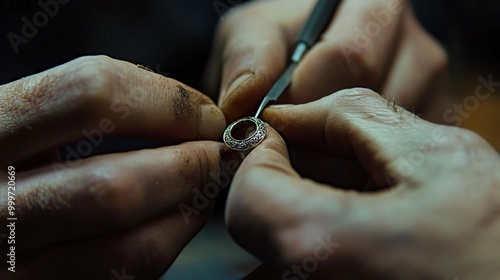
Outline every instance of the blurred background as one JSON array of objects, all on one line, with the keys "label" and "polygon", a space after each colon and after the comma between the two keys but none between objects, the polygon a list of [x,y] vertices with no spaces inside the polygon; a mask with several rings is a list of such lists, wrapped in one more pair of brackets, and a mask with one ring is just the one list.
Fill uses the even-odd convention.
[{"label": "blurred background", "polygon": [[[105,1],[89,0],[85,1],[65,0],[66,4],[60,4],[58,11],[49,17],[43,25],[16,47],[11,44],[8,33],[22,34],[24,16],[32,22],[33,15],[41,10],[37,0],[0,0],[0,85],[47,69],[84,55],[101,54],[147,66],[160,74],[174,78],[202,91],[201,77],[208,57],[215,26],[229,8],[245,1],[225,0],[154,0],[150,1],[112,0]],[[449,54],[455,104],[463,104],[465,98],[474,94],[476,87],[480,84],[479,77],[500,82],[500,1],[488,0],[448,0],[434,1],[410,0],[421,23],[446,49]],[[222,220],[223,196],[219,196],[220,201],[213,219],[185,250],[164,277],[170,279],[230,279],[241,278],[258,266],[259,262],[236,246],[224,230]],[[463,118],[462,126],[476,131],[490,142],[496,149],[500,151],[500,85],[487,100],[481,101],[477,109],[469,112],[470,116]],[[94,150],[96,154],[157,146],[157,144],[141,141],[107,138],[105,142]]]}]

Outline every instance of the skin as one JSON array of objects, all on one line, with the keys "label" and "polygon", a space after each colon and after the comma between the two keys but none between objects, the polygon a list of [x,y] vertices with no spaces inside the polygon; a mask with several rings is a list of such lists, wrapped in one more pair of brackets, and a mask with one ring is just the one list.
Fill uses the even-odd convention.
[{"label": "skin", "polygon": [[[421,119],[399,107],[395,109],[376,93],[366,89],[357,88],[338,92],[311,103],[266,109],[262,120],[278,118],[293,124],[284,127],[281,136],[269,127],[269,133],[265,140],[246,157],[235,176],[229,194],[226,211],[227,226],[235,241],[241,246],[272,265],[276,279],[325,279],[498,279],[500,275],[498,261],[500,254],[492,245],[500,243],[500,158],[497,152],[483,139],[473,132],[458,128],[434,124]],[[334,184],[324,184],[302,177],[290,164],[286,143],[297,143],[336,157],[358,162],[366,175],[364,183],[359,178],[339,179],[342,183],[354,187],[358,184],[374,186],[368,191],[358,191],[341,188]],[[321,261],[317,261],[318,267],[306,275],[304,269],[292,275],[293,264],[300,265],[308,258],[317,258],[314,250],[320,245],[318,238],[336,243],[337,247]],[[330,167],[336,173],[349,172],[349,166]],[[321,259],[327,252],[322,249]]]},{"label": "skin", "polygon": [[[489,246],[500,241],[500,225],[498,211],[500,203],[498,154],[480,137],[469,131],[428,123],[400,107],[405,107],[427,120],[437,123],[444,123],[442,114],[448,103],[447,59],[444,51],[418,24],[407,1],[366,0],[362,1],[344,1],[320,40],[306,55],[298,66],[290,86],[278,103],[307,104],[268,108],[261,117],[280,133],[283,139],[271,129],[265,141],[245,158],[233,181],[226,208],[226,224],[235,241],[270,265],[253,273],[248,279],[266,279],[263,275],[274,273],[269,279],[455,279],[498,279],[500,274],[496,261],[500,255]],[[220,79],[209,77],[213,89],[220,80],[219,104],[228,121],[254,113],[262,98],[283,71],[297,35],[315,1],[257,1],[235,9],[220,23],[209,71],[220,74]],[[389,10],[392,18],[358,51],[345,53],[345,43],[360,47],[356,43],[357,30],[365,30],[376,20],[372,13]],[[317,261],[318,240],[330,240],[339,246],[325,260]],[[313,257],[318,266],[310,273],[299,267]],[[401,4],[397,12],[390,12],[391,2]],[[378,93],[364,89],[336,91],[356,87],[370,88]]]},{"label": "skin", "polygon": [[[22,223],[16,224],[18,269],[16,279],[53,279],[54,275],[71,279],[110,279],[112,270],[126,269],[127,274],[143,279],[157,279],[207,220],[210,206],[186,223],[178,209],[181,203],[192,203],[192,188],[201,188],[211,179],[206,175],[220,170],[220,161],[226,150],[223,144],[211,141],[219,138],[225,125],[224,114],[229,121],[251,114],[284,68],[295,37],[313,5],[312,1],[283,0],[256,2],[230,12],[219,28],[208,75],[213,90],[220,86],[220,110],[205,96],[176,81],[149,72],[128,63],[104,57],[86,57],[47,71],[0,87],[0,147],[2,168],[16,167],[16,215]],[[498,165],[498,160],[484,141],[467,132],[453,130],[451,147],[442,144],[435,149],[441,157],[431,154],[425,158],[435,164],[410,176],[398,173],[393,157],[412,155],[413,142],[430,124],[420,120],[415,131],[408,129],[401,120],[383,114],[377,108],[387,103],[372,93],[356,90],[357,95],[370,97],[364,103],[357,98],[335,104],[308,105],[279,109],[268,109],[262,117],[281,132],[288,142],[301,147],[297,151],[328,153],[336,168],[324,180],[338,186],[360,190],[392,190],[373,194],[348,192],[302,179],[289,165],[286,145],[272,129],[268,139],[248,157],[234,182],[227,210],[228,226],[235,239],[244,247],[262,258],[287,264],[310,254],[316,233],[330,233],[342,247],[334,255],[344,262],[325,261],[317,272],[352,276],[342,263],[359,265],[371,276],[391,268],[394,277],[430,277],[452,273],[474,278],[499,274],[488,261],[499,257],[483,248],[497,243],[496,193],[491,186],[497,185],[498,178],[480,181],[485,185],[471,199],[465,187],[457,194],[449,190],[457,184],[478,185],[473,176],[486,179]],[[320,42],[305,57],[295,74],[293,83],[281,101],[285,103],[302,103],[317,100],[339,89],[358,86],[369,87],[434,121],[441,121],[440,113],[446,102],[446,54],[421,28],[405,2],[367,46],[346,55],[341,42],[353,43],[356,26],[363,29],[373,20],[365,12],[385,10],[389,1],[345,1]],[[103,127],[103,120],[114,126],[110,135],[137,137],[183,144],[156,149],[98,156],[74,162],[58,159],[57,148],[84,139],[82,131]],[[311,166],[311,178],[323,176],[331,163],[306,154],[301,160],[293,163],[302,170]],[[458,157],[443,173],[449,177],[457,171],[463,176],[449,183],[443,174],[428,187],[428,175],[450,161],[450,156]],[[6,186],[1,188],[0,218],[5,221],[7,216]],[[478,168],[464,169],[464,149],[469,152]],[[445,200],[433,192],[440,181],[447,182],[441,191],[455,200]],[[462,253],[471,248],[474,252],[463,259],[448,260],[449,254]],[[325,124],[331,108],[344,113]],[[472,224],[480,220],[485,228],[479,237]],[[424,197],[428,207],[423,209],[411,198]],[[465,199],[477,208],[458,208]],[[325,127],[334,127],[327,132],[336,141],[324,139]],[[457,244],[460,237],[469,239],[475,244]],[[439,244],[445,248],[436,254],[432,244]],[[422,269],[433,256],[432,269]],[[0,278],[13,277],[2,268]],[[388,211],[398,211],[399,222]],[[67,168],[54,168],[62,160]],[[363,116],[364,110],[373,105],[373,110]],[[390,245],[380,250],[381,240]],[[432,228],[427,233],[415,229]],[[388,259],[379,260],[382,252]],[[400,235],[393,237],[394,227]],[[348,94],[336,94],[338,99]]]},{"label": "skin", "polygon": [[[224,115],[209,98],[179,82],[145,70],[129,63],[102,56],[80,58],[44,72],[0,86],[0,146],[2,170],[7,171],[8,166],[15,166],[16,249],[16,273],[8,272],[5,259],[0,270],[0,279],[74,279],[112,279],[114,269],[121,275],[122,269],[138,279],[157,279],[173,262],[183,248],[207,221],[211,210],[211,204],[185,221],[178,208],[179,204],[192,205],[193,189],[200,188],[212,181],[208,173],[219,173],[221,158],[227,150],[223,144],[213,141],[219,138],[225,125]],[[92,131],[98,127],[104,135],[126,136],[174,143],[187,142],[160,148],[96,156],[69,162],[58,158],[57,149],[69,143],[88,141],[98,136],[86,137],[82,130]],[[8,216],[7,208],[7,176],[2,176],[0,184],[0,220],[5,221]],[[2,252],[7,252],[7,242],[2,242]]]},{"label": "skin", "polygon": [[[300,63],[294,74],[292,83],[279,102],[297,104],[313,101],[341,89],[357,87],[369,88],[390,99],[394,98],[398,104],[434,122],[443,122],[442,113],[448,102],[448,72],[446,53],[422,28],[413,15],[408,1],[395,0],[342,1],[336,14],[317,44],[313,46]],[[294,0],[252,1],[233,9],[224,18],[218,28],[211,61],[207,73],[207,83],[212,92],[219,90],[219,104],[229,123],[240,117],[253,115],[262,99],[285,68],[299,32],[316,1]],[[365,36],[364,42],[356,38]]]}]

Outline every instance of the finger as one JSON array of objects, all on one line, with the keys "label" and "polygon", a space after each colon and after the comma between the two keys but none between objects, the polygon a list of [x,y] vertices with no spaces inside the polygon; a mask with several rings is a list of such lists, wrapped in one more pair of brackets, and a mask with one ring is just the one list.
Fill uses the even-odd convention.
[{"label": "finger", "polygon": [[[183,213],[187,222],[208,204],[211,199],[226,186],[219,182],[220,159],[226,148],[223,144],[215,142],[190,142],[181,145],[149,150],[100,156],[73,162],[62,163],[18,174],[16,192],[16,214],[19,220],[23,220],[18,229],[19,251],[73,239],[104,234],[135,226],[147,220],[172,211]],[[2,211],[2,217],[6,217],[7,213]]]},{"label": "finger", "polygon": [[443,48],[428,35],[418,23],[412,13],[404,19],[408,23],[404,25],[404,36],[401,41],[394,64],[389,74],[390,79],[387,80],[381,93],[388,98],[395,97],[397,103],[401,106],[409,109],[420,115],[427,120],[438,123],[444,123],[445,121],[442,116],[443,112],[448,106],[450,98],[447,55]]},{"label": "finger", "polygon": [[207,221],[211,208],[207,208],[188,225],[180,213],[172,213],[149,222],[137,228],[110,236],[84,240],[56,246],[33,253],[22,255],[18,258],[24,260],[16,273],[19,278],[8,278],[12,279],[54,279],[54,275],[61,279],[157,279],[169,268],[181,251]]},{"label": "finger", "polygon": [[236,10],[225,18],[218,30],[214,50],[211,69],[216,72],[222,70],[222,77],[219,101],[219,105],[229,121],[249,114],[257,108],[257,104],[277,79],[286,66],[288,52],[301,23],[305,18],[314,3],[310,1],[265,1],[253,3]]},{"label": "finger", "polygon": [[[302,257],[317,243],[316,239],[327,233],[334,233],[335,240],[344,244],[356,242],[361,233],[377,233],[390,225],[390,221],[378,221],[376,217],[393,206],[388,195],[364,195],[360,193],[340,190],[305,179],[300,178],[289,163],[285,144],[276,132],[269,128],[267,138],[248,155],[241,165],[233,180],[230,191],[226,211],[226,222],[230,233],[238,244],[264,260],[278,260],[282,262]],[[362,229],[370,225],[370,231],[361,230],[358,234],[355,229]]]},{"label": "finger", "polygon": [[[323,37],[306,55],[299,65],[294,75],[290,88],[283,96],[282,101],[292,103],[301,103],[317,99],[339,89],[349,87],[364,86],[378,89],[383,85],[385,77],[392,63],[400,34],[399,26],[406,6],[405,2],[380,0],[374,1],[366,0],[364,1],[346,1],[342,2],[337,13]],[[264,55],[282,47],[292,48],[293,41],[312,6],[305,8],[303,2],[278,1],[272,2],[274,6],[269,3],[261,3],[262,10],[273,11],[273,15],[283,10],[287,11],[288,22],[284,20],[270,23],[280,27],[279,34],[286,34],[289,40],[286,44],[275,39],[279,36],[270,35],[273,39],[268,40],[276,47],[266,48],[266,52],[254,52],[246,57],[231,55],[237,51],[228,52],[229,61],[236,61],[236,66],[227,68],[232,73],[242,64],[244,69],[246,64],[264,66],[262,71],[258,71],[247,80],[233,87],[230,94],[224,94],[222,101],[222,109],[229,121],[241,116],[249,114],[254,111],[261,99],[270,88],[284,68],[283,64],[287,58],[276,62],[276,55]],[[234,22],[226,25],[230,38],[249,34],[236,28],[240,25],[247,26],[253,25],[255,15],[249,16],[252,20],[252,24],[247,23],[244,16],[236,15]],[[236,50],[245,49],[255,50],[260,38],[268,38],[263,35],[272,25],[266,28],[260,28],[247,44],[239,44]],[[361,35],[355,32],[360,29],[370,29],[373,36],[367,37],[364,30],[359,31]],[[360,36],[365,36],[363,44],[358,42]],[[231,59],[233,57],[241,57],[242,61]],[[261,73],[273,73],[273,75],[257,75]],[[265,17],[261,15],[262,22],[266,24]],[[294,14],[292,7],[299,8]],[[239,14],[245,14],[244,9]],[[262,61],[257,58],[262,57]]]},{"label": "finger", "polygon": [[[251,252],[261,257],[269,257],[262,252],[271,252],[276,251],[271,235],[275,228],[281,227],[295,217],[298,213],[297,208],[289,209],[283,203],[290,201],[290,205],[295,202],[294,198],[300,197],[304,190],[295,186],[300,177],[293,169],[289,162],[286,146],[282,139],[272,128],[268,127],[268,132],[265,140],[250,153],[241,164],[233,179],[228,197],[228,202],[226,208],[226,221],[229,231],[237,243]],[[277,215],[268,215],[269,211]],[[258,211],[252,211],[255,207]],[[281,217],[280,220],[274,217]],[[255,204],[256,200],[260,203]]]},{"label": "finger", "polygon": [[343,1],[337,14],[319,42],[305,56],[295,71],[289,92],[283,97],[283,102],[298,104],[315,100],[341,89],[356,87],[364,87],[379,90],[383,84],[394,58],[394,54],[401,36],[401,26],[402,19],[407,13],[407,1],[393,0],[364,0],[360,1]]},{"label": "finger", "polygon": [[306,217],[310,217],[310,213],[314,211],[310,206],[317,205],[326,205],[326,200],[318,201],[318,198],[330,197],[331,193],[327,187],[303,180],[293,169],[289,162],[285,143],[275,131],[270,128],[265,140],[246,157],[235,176],[230,190],[226,212],[226,221],[230,231],[240,245],[261,257],[268,257],[271,252],[281,251],[282,248],[277,248],[278,238],[288,229],[293,228]]},{"label": "finger", "polygon": [[[308,104],[268,109],[264,112],[264,119],[281,116],[294,125],[285,126],[283,136],[290,142],[307,144],[325,148],[338,155],[344,149],[343,155],[358,159],[369,173],[375,178],[385,170],[399,171],[398,159],[408,159],[411,168],[417,169],[408,180],[391,191],[368,193],[347,192],[298,178],[289,165],[283,143],[271,129],[263,143],[250,153],[241,166],[233,181],[226,216],[229,229],[235,240],[244,247],[265,260],[272,256],[282,263],[295,264],[300,260],[305,267],[306,259],[316,258],[318,271],[327,272],[322,275],[338,276],[342,279],[382,279],[390,266],[396,276],[408,275],[406,269],[423,260],[405,257],[410,252],[415,251],[428,241],[428,235],[414,236],[415,229],[429,225],[426,219],[420,219],[441,211],[442,204],[437,201],[444,196],[457,193],[456,182],[451,182],[448,176],[469,161],[473,147],[488,147],[478,137],[459,129],[432,124],[416,118],[401,108],[388,106],[386,101],[376,93],[365,89],[356,89],[338,92],[320,100]],[[450,148],[462,141],[469,143],[460,145],[460,153],[450,152]],[[436,184],[428,184],[430,173],[434,183],[438,177],[444,188],[436,188]],[[420,154],[424,157],[420,163],[411,162]],[[438,227],[438,231],[446,232],[450,227]],[[443,165],[442,158],[449,158],[449,164]],[[475,161],[484,155],[474,155]],[[269,149],[268,141],[275,146]],[[488,152],[496,155],[490,147]],[[425,201],[426,208],[419,203]],[[358,269],[348,269],[349,265]]]},{"label": "finger", "polygon": [[0,127],[0,146],[3,157],[0,163],[5,163],[6,159],[11,164],[34,155],[43,150],[85,138],[90,145],[98,145],[104,135],[109,134],[153,138],[160,140],[179,141],[200,139],[219,139],[226,122],[221,112],[209,98],[194,90],[176,81],[142,69],[132,64],[101,56],[81,58],[38,74],[1,86],[0,103],[4,104],[0,109],[0,116],[2,120]]},{"label": "finger", "polygon": [[403,157],[409,156],[411,152],[421,149],[429,149],[433,150],[439,145],[443,145],[446,138],[440,129],[425,121],[419,119],[409,112],[392,104],[374,92],[366,89],[354,89],[341,91],[311,103],[300,105],[276,108],[270,107],[264,111],[263,120],[280,119],[282,123],[289,124],[282,127],[281,133],[286,140],[293,143],[321,151],[328,151],[335,156],[355,158],[360,162],[377,187],[386,187],[389,181],[384,177],[388,172],[396,176],[402,172],[397,166],[397,162]]}]

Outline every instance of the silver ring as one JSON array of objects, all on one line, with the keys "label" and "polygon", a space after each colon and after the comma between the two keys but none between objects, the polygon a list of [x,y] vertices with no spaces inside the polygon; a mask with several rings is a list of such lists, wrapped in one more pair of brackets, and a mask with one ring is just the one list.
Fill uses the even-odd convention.
[{"label": "silver ring", "polygon": [[[262,142],[266,135],[267,131],[265,123],[261,120],[255,117],[249,116],[237,120],[228,126],[224,132],[223,136],[223,140],[226,145],[230,148],[234,150],[241,151],[246,151],[253,148],[257,146]],[[254,123],[256,127],[255,132],[250,136],[242,140],[236,139],[231,134],[234,127],[239,124],[248,121],[249,121]]]}]

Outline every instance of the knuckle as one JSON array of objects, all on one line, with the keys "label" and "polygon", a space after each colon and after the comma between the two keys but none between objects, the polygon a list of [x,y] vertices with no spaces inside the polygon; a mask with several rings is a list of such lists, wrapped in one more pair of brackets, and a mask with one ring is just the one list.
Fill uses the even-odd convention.
[{"label": "knuckle", "polygon": [[449,165],[457,165],[462,167],[463,163],[469,165],[471,162],[489,155],[495,154],[495,151],[485,139],[475,132],[464,128],[447,126],[437,125],[432,124],[434,128],[431,133],[431,140],[436,146],[436,148],[451,155],[459,156],[462,160],[455,161],[451,161]]},{"label": "knuckle", "polygon": [[451,127],[449,128],[453,131],[452,134],[452,140],[454,143],[467,149],[476,149],[481,148],[486,146],[490,146],[487,143],[480,135],[473,131],[457,127]]},{"label": "knuckle", "polygon": [[377,73],[374,67],[368,62],[368,52],[364,50],[354,51],[348,55],[344,51],[341,45],[336,44],[332,45],[328,43],[325,43],[323,52],[324,52],[323,57],[338,69],[340,73],[344,72],[349,84],[354,86],[369,87],[376,85],[377,77]]},{"label": "knuckle", "polygon": [[6,113],[13,116],[22,115],[30,116],[25,118],[13,118],[7,119],[12,126],[29,125],[35,118],[43,116],[45,112],[60,111],[83,110],[87,108],[100,108],[104,102],[109,102],[113,87],[113,83],[117,78],[117,68],[113,59],[103,56],[86,56],[74,60],[60,66],[14,82],[4,86],[5,90],[8,94],[5,95],[5,108],[0,108],[0,114]]},{"label": "knuckle", "polygon": [[[346,123],[344,125],[351,127],[354,129],[358,127],[356,120],[359,118],[381,118],[381,116],[376,109],[379,104],[377,101],[383,98],[377,93],[367,88],[354,88],[340,91],[330,95],[329,99],[325,100],[323,109],[326,113],[325,118],[326,120],[324,130],[325,135],[330,135],[332,125],[341,121]],[[386,118],[382,118],[381,121],[387,121]],[[332,108],[336,108],[333,111]]]},{"label": "knuckle", "polygon": [[444,73],[448,71],[449,61],[448,55],[444,47],[422,28],[414,17],[411,21],[411,24],[415,30],[413,34],[412,39],[414,43],[416,51],[416,58],[420,64],[428,65],[426,70],[428,71],[430,75],[439,75]]},{"label": "knuckle", "polygon": [[433,59],[432,60],[434,65],[434,69],[433,74],[436,75],[444,73],[448,71],[449,62],[448,57],[446,52],[438,43],[434,42],[434,50],[432,51],[433,55]]},{"label": "knuckle", "polygon": [[372,90],[367,88],[351,88],[353,89],[342,90],[338,92],[333,95],[333,98],[344,101],[344,100],[350,102],[357,100],[360,98],[376,97],[380,97],[379,94]]},{"label": "knuckle", "polygon": [[256,1],[250,5],[243,3],[231,8],[224,14],[224,18],[219,22],[218,27],[218,34],[226,37],[232,33],[237,32],[239,27],[244,26],[248,26],[248,21],[252,21],[258,15],[262,14],[268,7],[268,3]]},{"label": "knuckle", "polygon": [[246,7],[238,6],[239,7],[234,7],[228,10],[228,11],[224,16],[223,20],[219,22],[218,27],[218,33],[227,35],[231,33],[229,32],[234,29],[234,25],[235,26],[241,22],[242,17],[245,17],[247,12],[247,8]]},{"label": "knuckle", "polygon": [[216,150],[209,149],[200,143],[186,143],[178,146],[175,151],[176,163],[174,167],[177,171],[176,173],[181,175],[182,185],[187,189],[197,188],[198,189],[203,190],[204,186],[213,180],[212,177],[216,177],[211,173],[219,169],[219,164],[217,161],[218,157]]},{"label": "knuckle", "polygon": [[112,93],[113,84],[118,78],[116,74],[119,69],[114,62],[114,60],[106,56],[86,56],[77,59],[69,63],[67,70],[63,77],[69,82],[67,83],[73,86],[68,87],[72,102],[80,106],[96,106],[109,101]]},{"label": "knuckle", "polygon": [[113,221],[121,222],[138,209],[144,200],[134,176],[129,172],[113,167],[104,166],[101,168],[92,168],[84,173],[82,177],[85,178],[83,182],[83,186],[86,198],[89,203],[84,204],[90,205],[89,209],[97,209],[97,213]]},{"label": "knuckle", "polygon": [[[128,250],[129,254],[133,254],[133,259],[136,260],[133,265],[140,271],[148,272],[148,277],[145,279],[158,279],[175,260],[176,257],[179,252],[165,241],[165,231],[158,227],[156,228],[142,233],[137,240],[136,236],[132,241],[134,244]],[[188,226],[177,225],[184,228],[180,229],[186,234],[192,234],[200,231],[204,224],[205,223],[195,223]],[[185,247],[187,241],[178,240],[175,242],[182,242]]]},{"label": "knuckle", "polygon": [[367,101],[376,98],[381,98],[379,94],[372,90],[367,88],[354,88],[352,89],[342,90],[330,95],[329,99],[327,103],[328,108],[336,107],[343,108],[343,106],[347,106],[351,108],[359,105],[360,109],[363,109]]},{"label": "knuckle", "polygon": [[231,7],[228,11],[224,16],[224,20],[222,21],[222,25],[227,26],[231,26],[242,21],[242,18],[248,17],[252,19],[253,13],[258,12],[261,8],[259,7],[263,4],[261,3],[253,3],[253,5],[249,5],[241,4],[237,6]]},{"label": "knuckle", "polygon": [[222,29],[229,28],[239,21],[238,18],[240,18],[240,17],[245,10],[246,9],[244,9],[240,7],[235,7],[237,8],[232,8],[228,10],[228,11],[224,16],[224,21],[223,19],[220,23],[220,26],[224,28]]}]

